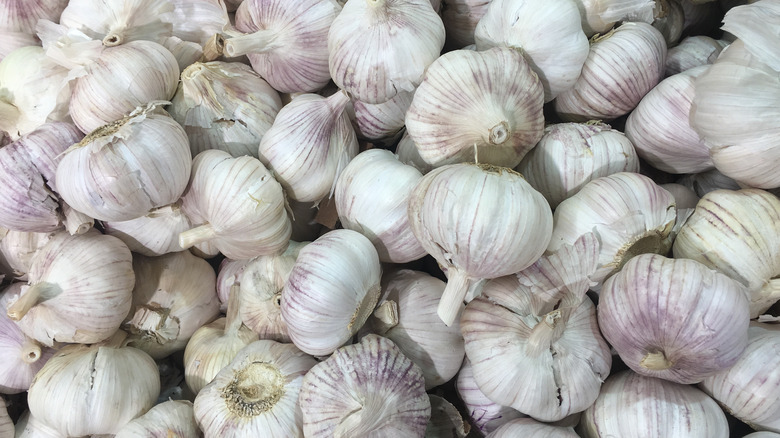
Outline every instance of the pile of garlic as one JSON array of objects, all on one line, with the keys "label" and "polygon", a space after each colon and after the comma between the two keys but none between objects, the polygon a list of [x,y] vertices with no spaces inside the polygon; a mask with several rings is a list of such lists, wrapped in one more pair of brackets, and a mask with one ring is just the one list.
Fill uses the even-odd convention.
[{"label": "pile of garlic", "polygon": [[0,201],[0,437],[172,436],[277,437],[726,437],[762,431],[753,436],[780,436],[778,360],[780,271],[780,0],[0,0]]}]

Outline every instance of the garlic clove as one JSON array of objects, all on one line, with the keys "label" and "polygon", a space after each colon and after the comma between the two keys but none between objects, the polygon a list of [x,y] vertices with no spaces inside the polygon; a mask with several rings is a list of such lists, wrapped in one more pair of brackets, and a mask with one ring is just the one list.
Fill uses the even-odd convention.
[{"label": "garlic clove", "polygon": [[474,371],[468,358],[464,358],[462,366],[458,374],[456,382],[456,389],[472,422],[482,434],[487,435],[502,425],[516,418],[522,418],[527,416],[512,408],[497,404],[490,399],[481,391],[474,378]]},{"label": "garlic clove", "polygon": [[574,431],[573,427],[560,427],[539,422],[529,418],[513,419],[506,423],[485,437],[488,438],[511,438],[521,436],[527,438],[578,438],[579,436]]},{"label": "garlic clove", "polygon": [[114,438],[131,438],[143,436],[154,437],[167,437],[198,438],[203,436],[194,418],[193,403],[185,400],[170,400],[157,405],[152,408],[143,415],[129,422],[116,434]]},{"label": "garlic clove", "polygon": [[425,431],[425,438],[465,438],[470,429],[469,423],[465,422],[460,413],[455,406],[442,397],[428,394],[431,406],[431,418]]}]

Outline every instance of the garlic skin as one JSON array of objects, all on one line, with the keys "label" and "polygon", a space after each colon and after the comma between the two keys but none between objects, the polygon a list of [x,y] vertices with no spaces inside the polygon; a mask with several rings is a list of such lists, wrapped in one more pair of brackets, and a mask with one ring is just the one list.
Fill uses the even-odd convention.
[{"label": "garlic skin", "polygon": [[654,18],[653,16],[654,2],[649,0],[575,0],[580,11],[582,28],[585,33],[589,38],[596,34],[604,34],[610,31],[615,23],[621,21],[627,21],[651,23]]},{"label": "garlic skin", "polygon": [[574,0],[492,0],[475,30],[475,40],[478,50],[499,46],[521,49],[532,69],[539,77],[544,88],[544,102],[550,102],[563,92],[572,88],[580,75],[583,65],[588,57],[588,40],[582,28],[580,13]]},{"label": "garlic skin", "polygon": [[404,127],[406,113],[410,106],[413,98],[413,92],[400,91],[392,98],[386,102],[375,104],[366,103],[353,99],[351,103],[354,109],[355,115],[355,121],[357,125],[356,133],[361,137],[371,140],[378,140],[391,138],[399,133]]},{"label": "garlic skin", "polygon": [[223,0],[170,0],[173,5],[172,20],[172,31],[173,35],[185,41],[192,41],[204,47],[214,35],[222,33],[231,23]]},{"label": "garlic skin", "polygon": [[116,237],[123,241],[131,251],[146,256],[152,257],[185,250],[179,244],[178,238],[180,233],[192,228],[192,224],[183,212],[179,200],[175,203],[154,209],[144,216],[126,221],[105,221],[101,223],[106,234]]},{"label": "garlic skin", "polygon": [[13,437],[15,429],[14,424],[8,414],[5,400],[0,396],[0,436],[7,437]]},{"label": "garlic skin", "polygon": [[721,189],[732,190],[739,190],[743,188],[737,182],[721,173],[717,169],[713,168],[711,170],[695,174],[686,175],[679,179],[678,183],[690,188],[700,197],[712,191]]},{"label": "garlic skin", "polygon": [[234,437],[259,436],[302,437],[301,428],[302,417],[298,402],[304,376],[316,363],[315,359],[303,353],[291,344],[283,344],[268,340],[258,340],[242,349],[231,363],[219,372],[214,380],[203,389],[195,399],[194,406],[195,416],[199,426],[206,436]]},{"label": "garlic skin", "polygon": [[[729,9],[723,19],[723,25],[721,29],[734,35],[745,44],[745,49],[762,62],[766,64],[776,71],[780,71],[780,50],[777,46],[777,35],[776,27],[780,22],[780,5],[777,1],[765,0],[748,5],[739,6]],[[756,23],[763,23],[757,27]]]},{"label": "garlic skin", "polygon": [[445,27],[447,39],[447,45],[457,49],[470,45],[475,44],[475,38],[474,33],[479,21],[486,12],[491,0],[444,0],[441,15],[443,23]]},{"label": "garlic skin", "polygon": [[40,233],[12,231],[0,229],[0,255],[4,260],[3,264],[7,265],[9,269],[9,274],[13,275],[14,279],[26,282],[28,278],[26,273],[29,272],[33,257],[37,251],[43,247],[56,233]]},{"label": "garlic skin", "polygon": [[661,32],[664,37],[668,47],[675,46],[681,37],[684,27],[685,22],[684,11],[679,0],[656,0],[654,10],[654,18],[652,25]]},{"label": "garlic skin", "polygon": [[227,308],[233,286],[240,286],[243,269],[250,260],[233,260],[226,258],[221,261],[217,271],[217,284],[216,282],[217,295],[220,302],[220,312],[227,313]]},{"label": "garlic skin", "polygon": [[513,419],[506,423],[485,437],[488,438],[511,438],[521,436],[527,438],[579,438],[572,427],[560,427],[542,423],[529,418]]},{"label": "garlic skin", "polygon": [[0,11],[0,60],[19,47],[38,45],[38,40],[35,35],[36,22],[40,19],[47,19],[53,21],[58,21],[61,13],[68,3],[68,0],[38,0],[34,1],[22,0],[5,0]]},{"label": "garlic skin", "polygon": [[510,407],[497,404],[488,398],[480,389],[475,380],[473,368],[468,358],[466,357],[457,376],[456,385],[456,389],[460,398],[464,403],[466,411],[470,417],[472,423],[482,434],[487,435],[502,425],[514,419],[526,417],[527,416]]},{"label": "garlic skin", "polygon": [[593,119],[608,121],[626,114],[636,107],[644,95],[648,92],[663,78],[667,48],[663,35],[649,24],[640,22],[626,22],[614,30],[602,36],[594,37],[591,42],[590,51],[582,68],[582,72],[573,87],[559,95],[554,104],[556,113],[565,121],[582,122]]},{"label": "garlic skin", "polygon": [[673,252],[675,257],[693,259],[734,279],[746,286],[750,303],[750,317],[755,318],[780,299],[780,280],[776,278],[780,272],[780,245],[778,241],[780,218],[780,201],[776,196],[759,189],[718,190],[708,193],[702,197],[693,213],[679,231],[674,243]]},{"label": "garlic skin", "polygon": [[639,375],[628,370],[610,376],[606,381],[595,403],[583,413],[578,430],[579,434],[584,438],[599,438],[610,436],[625,438],[644,438],[650,436],[674,438],[729,438],[729,426],[725,415],[716,402],[700,390],[695,387]]},{"label": "garlic skin", "polygon": [[716,40],[710,37],[703,35],[687,36],[677,46],[668,49],[665,66],[665,76],[669,77],[693,68],[714,63],[727,44],[724,40]]},{"label": "garlic skin", "polygon": [[359,343],[340,348],[326,360],[316,365],[304,376],[299,398],[300,408],[303,414],[303,431],[305,436],[314,438],[323,437],[390,436],[422,437],[431,416],[431,404],[424,387],[421,370],[402,354],[392,341],[377,335],[366,335]]},{"label": "garlic skin", "polygon": [[328,59],[330,74],[336,85],[360,101],[376,104],[388,101],[401,91],[412,92],[422,82],[425,69],[439,56],[445,41],[445,29],[441,19],[432,6],[430,0],[362,0],[346,3],[334,21],[328,34]]},{"label": "garlic skin", "polygon": [[474,161],[513,168],[542,136],[544,127],[542,86],[531,65],[525,61],[520,51],[509,48],[493,48],[485,51],[457,50],[444,54],[429,66],[406,115],[407,130],[424,161],[436,167],[457,162]]},{"label": "garlic skin", "polygon": [[206,149],[219,149],[227,151],[234,157],[245,155],[257,157],[257,146],[265,133],[271,126],[282,105],[278,92],[248,66],[240,63],[214,62],[194,63],[183,70],[180,84],[167,109],[173,118],[184,127],[188,137],[193,157]]},{"label": "garlic skin", "polygon": [[427,173],[434,168],[434,167],[423,160],[416,145],[406,130],[396,146],[396,155],[401,162],[417,169],[423,174]]},{"label": "garlic skin", "polygon": [[24,287],[19,299],[9,304],[7,311],[10,318],[16,321],[26,335],[47,346],[52,346],[55,342],[92,343],[102,341],[116,332],[131,307],[132,292],[135,281],[130,250],[119,239],[101,234],[93,229],[86,233],[72,236],[63,231],[57,234],[33,256],[28,278],[29,287]]},{"label": "garlic skin", "polygon": [[331,26],[342,9],[334,0],[303,0],[292,2],[276,0],[244,0],[238,8],[235,15],[235,29],[245,34],[226,39],[224,53],[231,58],[246,54],[254,70],[267,81],[273,88],[282,93],[313,92],[325,86],[329,80],[327,38]]},{"label": "garlic skin", "polygon": [[548,125],[541,139],[516,168],[534,188],[540,192],[554,209],[564,200],[574,195],[587,183],[597,178],[620,172],[639,172],[639,158],[630,140],[622,133],[605,124],[593,121],[586,123],[565,123]]},{"label": "garlic skin", "polygon": [[113,438],[133,438],[143,436],[150,438],[160,438],[177,437],[198,438],[203,436],[194,418],[193,403],[186,400],[170,400],[157,405],[152,408],[143,415],[129,422],[116,434]]},{"label": "garlic skin", "polygon": [[343,229],[336,229],[328,232],[300,250],[281,295],[281,307],[282,319],[286,322],[289,335],[294,344],[303,351],[314,356],[328,355],[349,340],[361,327],[374,309],[380,293],[381,268],[376,250],[367,237],[355,231]]},{"label": "garlic skin", "polygon": [[101,40],[105,46],[114,46],[138,40],[146,40],[162,44],[165,39],[172,35],[173,5],[170,0],[129,0],[125,1],[85,0],[70,0],[60,16],[59,23],[72,29],[76,29],[84,33],[93,39]]}]

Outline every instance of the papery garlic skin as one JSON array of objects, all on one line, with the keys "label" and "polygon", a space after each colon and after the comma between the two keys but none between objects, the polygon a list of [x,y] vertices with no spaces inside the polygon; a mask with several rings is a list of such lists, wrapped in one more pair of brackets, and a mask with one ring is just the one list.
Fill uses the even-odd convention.
[{"label": "papery garlic skin", "polygon": [[644,438],[650,436],[674,438],[727,438],[729,434],[729,426],[725,415],[716,402],[700,390],[695,387],[639,375],[628,370],[610,376],[605,382],[595,403],[583,413],[578,431],[583,438],[601,438],[607,436],[626,438]]},{"label": "papery garlic skin", "polygon": [[474,371],[468,358],[466,357],[457,376],[456,385],[456,389],[460,398],[463,402],[472,422],[479,430],[483,434],[487,435],[502,425],[514,419],[526,417],[526,415],[510,407],[500,405],[492,401],[481,391],[474,378]]},{"label": "papery garlic skin", "polygon": [[426,428],[425,435],[426,438],[465,438],[470,427],[464,420],[457,408],[445,399],[435,395],[429,395],[431,407],[431,418]]},{"label": "papery garlic skin", "polygon": [[667,51],[665,76],[669,77],[695,67],[713,64],[727,43],[722,40],[716,40],[710,37],[703,35],[687,36],[677,45]]},{"label": "papery garlic skin", "polygon": [[227,314],[227,308],[233,286],[240,286],[241,278],[243,274],[243,269],[249,260],[234,260],[226,258],[221,261],[217,271],[217,293],[220,303],[220,311]]},{"label": "papery garlic skin", "polygon": [[414,142],[422,159],[436,167],[452,163],[474,161],[513,168],[542,136],[544,123],[542,108],[543,98],[541,83],[529,64],[518,50],[507,48],[493,48],[485,51],[458,50],[446,53],[431,64],[415,94],[406,116],[407,132]]},{"label": "papery garlic skin", "polygon": [[4,264],[8,264],[9,274],[13,274],[14,279],[27,282],[27,272],[29,272],[33,257],[37,251],[43,247],[56,233],[40,233],[9,231],[0,229],[0,258],[4,258]]},{"label": "papery garlic skin", "polygon": [[131,251],[146,256],[152,257],[185,250],[179,244],[179,234],[191,228],[192,224],[181,209],[180,202],[178,202],[151,210],[147,215],[125,221],[106,221],[102,222],[105,233],[116,237],[123,241]]},{"label": "papery garlic skin", "polygon": [[572,427],[560,427],[542,423],[529,418],[513,419],[486,436],[486,438],[512,438],[521,436],[527,438],[579,438]]},{"label": "papery garlic skin", "polygon": [[0,396],[0,436],[9,437],[13,437],[15,431],[14,424],[7,412],[6,403],[4,399]]},{"label": "papery garlic skin", "polygon": [[143,436],[152,438],[179,437],[198,438],[203,436],[194,418],[193,403],[186,400],[170,400],[157,405],[152,408],[143,415],[129,422],[116,434],[114,438],[133,438]]},{"label": "papery garlic skin", "polygon": [[362,0],[346,3],[334,21],[328,34],[329,70],[334,82],[360,101],[376,104],[388,101],[401,91],[411,92],[421,83],[425,69],[439,56],[445,40],[445,29],[440,17],[434,10],[429,0]]},{"label": "papery garlic skin", "polygon": [[355,121],[357,125],[357,134],[364,138],[372,140],[379,140],[393,137],[403,129],[405,122],[405,115],[413,99],[413,93],[406,91],[400,91],[392,98],[385,102],[377,104],[371,104],[352,99],[352,103],[355,113]]},{"label": "papery garlic skin", "polygon": [[653,14],[654,2],[649,0],[576,0],[582,19],[581,23],[584,32],[589,38],[595,34],[603,34],[609,31],[617,21],[632,21],[650,23],[653,21]]},{"label": "papery garlic skin", "polygon": [[300,408],[303,414],[303,431],[305,436],[314,438],[327,437],[387,436],[422,437],[431,415],[430,401],[425,391],[422,374],[419,368],[403,355],[392,341],[377,335],[367,335],[359,343],[340,348],[326,360],[316,365],[304,376],[299,398]]},{"label": "papery garlic skin", "polygon": [[679,179],[678,183],[687,187],[694,191],[700,198],[709,192],[721,189],[730,190],[739,190],[743,188],[737,182],[713,168],[711,170],[695,174],[686,175]]},{"label": "papery garlic skin", "polygon": [[[780,71],[780,49],[777,44],[777,33],[776,28],[780,23],[780,2],[773,0],[762,0],[749,5],[738,6],[728,10],[723,20],[723,25],[721,29],[734,35],[745,44],[745,48],[760,61],[765,63],[776,71]],[[763,24],[757,26],[757,22]]]},{"label": "papery garlic skin", "polygon": [[170,0],[173,5],[172,30],[173,34],[185,41],[191,41],[203,46],[216,34],[222,33],[230,24],[230,19],[226,10],[224,1],[218,0]]},{"label": "papery garlic skin", "polygon": [[165,39],[172,35],[173,5],[169,0],[127,0],[123,1],[87,0],[70,0],[60,16],[59,23],[73,29],[78,29],[94,39],[101,40],[105,46],[114,46],[138,40],[146,40],[162,44]]}]

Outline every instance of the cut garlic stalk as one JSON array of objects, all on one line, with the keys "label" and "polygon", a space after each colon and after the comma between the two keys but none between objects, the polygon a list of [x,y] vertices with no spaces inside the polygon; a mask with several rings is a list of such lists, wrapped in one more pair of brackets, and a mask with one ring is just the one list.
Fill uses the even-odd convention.
[{"label": "cut garlic stalk", "polygon": [[143,436],[165,438],[198,438],[203,436],[194,418],[193,403],[185,400],[170,400],[157,405],[141,416],[129,422],[113,438],[135,438]]}]

